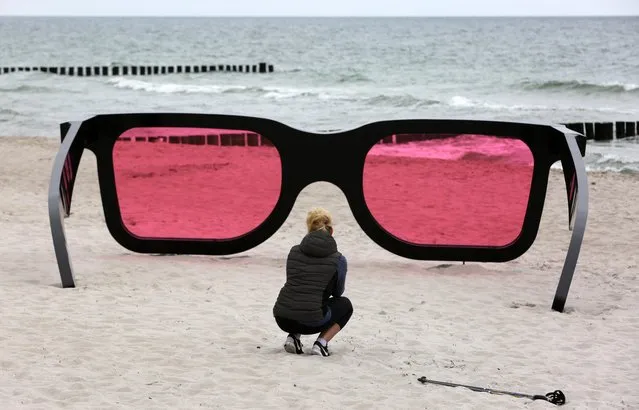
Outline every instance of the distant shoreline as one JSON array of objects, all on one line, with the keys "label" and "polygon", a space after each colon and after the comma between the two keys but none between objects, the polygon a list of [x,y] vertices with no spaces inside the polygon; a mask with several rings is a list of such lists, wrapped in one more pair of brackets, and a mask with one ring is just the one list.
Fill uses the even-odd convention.
[{"label": "distant shoreline", "polygon": [[639,14],[627,15],[530,15],[526,16],[520,15],[515,15],[455,16],[442,15],[432,16],[404,16],[400,15],[394,16],[363,15],[359,16],[339,15],[332,16],[328,15],[309,16],[301,15],[274,15],[270,16],[266,15],[245,16],[231,15],[211,15],[207,16],[199,15],[126,15],[128,16],[120,15],[4,15],[0,14],[0,18],[105,18],[103,19],[114,18],[122,19],[131,18],[170,19],[180,19],[184,18],[195,19],[306,19],[612,19],[639,18]]}]

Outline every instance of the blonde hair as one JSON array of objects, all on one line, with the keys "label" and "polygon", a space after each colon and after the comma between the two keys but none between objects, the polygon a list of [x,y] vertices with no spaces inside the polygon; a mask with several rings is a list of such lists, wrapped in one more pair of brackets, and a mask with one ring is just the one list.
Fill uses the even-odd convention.
[{"label": "blonde hair", "polygon": [[329,212],[322,208],[317,207],[310,210],[307,215],[306,222],[309,233],[314,231],[321,230],[329,230],[326,228],[332,228],[332,218]]}]

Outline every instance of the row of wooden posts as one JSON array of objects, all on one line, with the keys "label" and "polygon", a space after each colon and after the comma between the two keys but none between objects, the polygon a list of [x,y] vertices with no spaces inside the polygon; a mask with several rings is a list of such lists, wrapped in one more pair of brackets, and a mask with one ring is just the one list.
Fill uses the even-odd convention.
[{"label": "row of wooden posts", "polygon": [[607,141],[615,139],[620,139],[637,136],[639,129],[639,121],[635,122],[631,121],[620,121],[616,122],[601,122],[569,123],[563,124],[568,128],[584,135],[590,140],[601,141]]},{"label": "row of wooden posts", "polygon": [[146,142],[164,142],[174,144],[203,145],[234,146],[272,146],[273,144],[267,139],[256,133],[237,132],[235,133],[226,133],[202,135],[170,136],[148,136],[120,137],[119,141]]},{"label": "row of wooden posts", "polygon": [[[272,142],[259,134],[251,132],[241,132],[229,133],[225,133],[202,135],[170,136],[146,136],[120,137],[119,141],[144,142],[162,142],[174,144],[203,145],[232,146],[273,146]],[[424,134],[396,134],[384,138],[378,142],[381,144],[399,144],[422,140]]]},{"label": "row of wooden posts", "polygon": [[[254,132],[224,132],[218,134],[174,136],[145,136],[119,137],[120,141],[145,142],[164,142],[174,144],[203,145],[232,146],[272,146],[271,141]],[[639,129],[639,122],[610,122],[608,123],[575,123],[563,124],[568,128],[585,135],[589,139],[600,141],[612,140],[614,135],[618,139],[636,136]],[[378,142],[381,144],[399,144],[422,140],[425,134],[396,134],[384,138]]]},{"label": "row of wooden posts", "polygon": [[30,66],[8,67],[0,67],[0,74],[9,74],[17,72],[42,72],[60,75],[77,76],[125,76],[129,75],[138,76],[189,73],[226,72],[257,73],[270,73],[274,72],[274,65],[263,62],[256,64],[234,65],[226,64],[177,65],[162,66],[156,65],[129,65],[93,66],[70,66],[66,67],[52,66],[28,67]]}]

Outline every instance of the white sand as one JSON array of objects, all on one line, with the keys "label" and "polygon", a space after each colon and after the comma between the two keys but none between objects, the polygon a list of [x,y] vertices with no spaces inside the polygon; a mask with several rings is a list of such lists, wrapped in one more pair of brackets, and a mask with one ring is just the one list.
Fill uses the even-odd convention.
[{"label": "white sand", "polygon": [[[355,408],[554,409],[550,403],[475,392],[466,389],[423,385],[416,380],[419,376],[540,395],[560,388],[567,396],[567,409],[639,409],[639,215],[639,178],[625,175],[591,175],[591,205],[587,234],[567,304],[567,313],[553,312],[550,307],[569,240],[565,191],[560,175],[553,175],[540,232],[533,247],[519,260],[501,264],[455,264],[445,268],[438,262],[410,261],[385,252],[364,235],[354,221],[342,192],[330,184],[316,184],[304,190],[284,227],[266,243],[236,258],[134,255],[117,245],[104,225],[93,154],[85,152],[74,197],[73,214],[66,226],[78,288],[61,289],[49,231],[46,194],[57,140],[0,138],[0,408],[75,408]],[[356,310],[350,323],[331,343],[333,357],[290,356],[281,349],[284,337],[271,316],[272,305],[284,278],[285,253],[303,235],[305,211],[314,204],[328,207],[335,216],[337,242],[350,261],[346,292]],[[302,338],[308,348],[313,337]]]}]

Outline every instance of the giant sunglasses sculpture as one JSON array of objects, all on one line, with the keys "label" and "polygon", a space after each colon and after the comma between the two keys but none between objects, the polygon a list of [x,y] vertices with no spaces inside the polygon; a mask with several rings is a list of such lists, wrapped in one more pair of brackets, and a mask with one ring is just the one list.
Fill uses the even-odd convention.
[{"label": "giant sunglasses sculpture", "polygon": [[552,306],[553,310],[563,311],[585,231],[588,205],[588,185],[584,162],[586,138],[563,126],[523,123],[468,120],[396,120],[375,122],[346,131],[322,134],[302,131],[272,120],[247,116],[159,113],[97,115],[84,121],[61,123],[62,144],[54,162],[48,200],[53,242],[63,288],[76,286],[64,232],[64,218],[70,215],[73,188],[82,153],[87,148],[95,154],[105,222],[113,238],[122,246],[137,253],[225,255],[246,251],[268,240],[286,220],[301,189],[316,181],[328,181],[341,189],[359,226],[379,246],[397,255],[418,260],[503,262],[515,259],[528,250],[536,238],[543,209],[551,165],[561,160],[568,200],[569,228],[573,231]]}]

